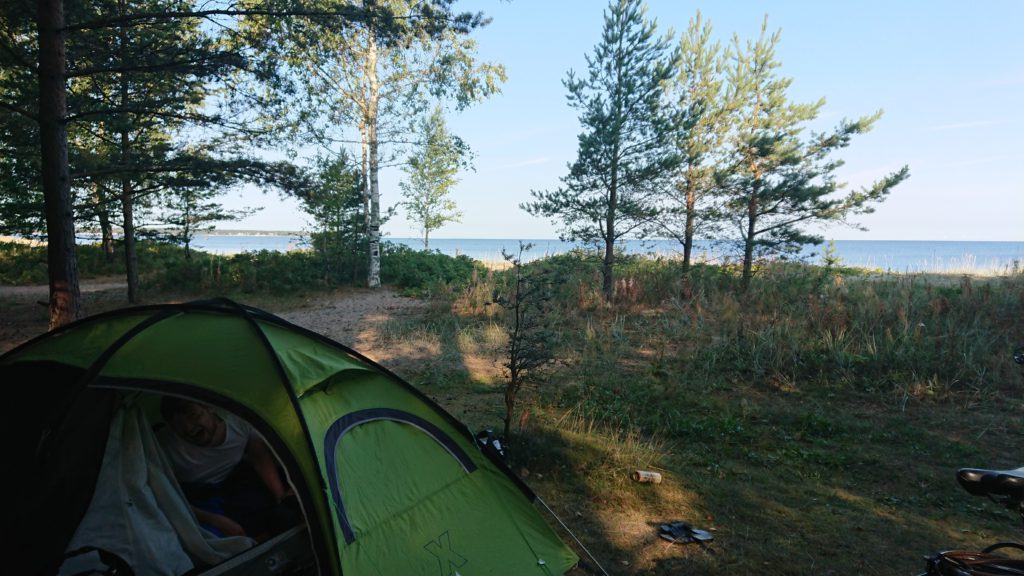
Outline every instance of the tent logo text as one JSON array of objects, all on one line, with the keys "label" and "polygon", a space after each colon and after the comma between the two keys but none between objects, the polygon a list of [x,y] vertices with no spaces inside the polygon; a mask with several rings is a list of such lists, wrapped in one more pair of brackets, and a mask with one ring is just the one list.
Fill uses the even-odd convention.
[{"label": "tent logo text", "polygon": [[466,564],[468,560],[457,553],[452,547],[450,535],[448,530],[439,536],[436,540],[429,541],[424,547],[427,551],[437,559],[441,576],[458,576],[457,570]]}]

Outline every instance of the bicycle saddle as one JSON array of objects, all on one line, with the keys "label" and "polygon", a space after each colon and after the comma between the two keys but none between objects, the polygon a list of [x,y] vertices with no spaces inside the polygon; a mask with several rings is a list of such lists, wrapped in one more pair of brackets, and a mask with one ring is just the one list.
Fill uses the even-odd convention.
[{"label": "bicycle saddle", "polygon": [[957,479],[961,486],[971,494],[983,496],[1001,496],[1008,497],[1014,500],[1024,500],[1024,467],[1012,470],[993,470],[969,468],[960,469],[957,473]]}]

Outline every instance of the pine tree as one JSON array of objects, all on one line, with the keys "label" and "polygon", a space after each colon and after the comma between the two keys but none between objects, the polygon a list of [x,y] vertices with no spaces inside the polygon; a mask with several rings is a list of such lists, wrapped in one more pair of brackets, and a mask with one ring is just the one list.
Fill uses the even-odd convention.
[{"label": "pine tree", "polygon": [[362,177],[359,165],[343,152],[336,158],[320,158],[316,169],[315,184],[298,195],[303,209],[312,219],[314,230],[311,235],[312,246],[322,261],[325,280],[352,281],[365,274],[367,262],[361,255],[366,253],[367,247]]},{"label": "pine tree", "polygon": [[545,369],[555,361],[555,348],[557,340],[555,327],[558,321],[552,302],[552,286],[556,281],[553,271],[540,265],[530,265],[523,262],[524,253],[531,249],[533,245],[520,242],[518,253],[514,254],[502,250],[502,256],[510,268],[504,276],[504,286],[495,290],[493,301],[504,309],[506,334],[508,338],[503,365],[507,377],[504,393],[506,411],[504,419],[504,438],[509,439],[518,395],[524,385],[540,380]]},{"label": "pine tree", "polygon": [[191,244],[196,234],[215,229],[215,223],[234,221],[246,218],[262,208],[227,209],[217,200],[227,188],[246,178],[233,167],[217,170],[211,168],[226,168],[215,159],[205,158],[210,167],[202,166],[202,156],[196,156],[191,164],[161,177],[161,185],[164,189],[160,195],[157,213],[158,225],[166,228],[163,238],[184,247],[187,260],[191,257]]},{"label": "pine tree", "polygon": [[[156,27],[174,22],[197,24],[205,19],[226,18],[211,27],[239,40],[216,52],[235,59],[236,69],[247,69],[249,77],[268,82],[278,78],[273,59],[257,59],[250,68],[241,55],[253,56],[251,40],[238,25],[245,18],[257,12],[262,17],[282,17],[300,13],[309,18],[323,16],[332,27],[366,17],[366,10],[347,5],[324,11],[302,1],[281,3],[275,2],[198,6],[189,0],[151,0],[141,12],[128,9],[128,3],[105,0],[90,3],[59,0],[12,0],[0,4],[0,70],[12,66],[19,68],[19,75],[0,75],[0,110],[29,119],[35,126],[27,133],[38,142],[38,155],[21,162],[21,175],[31,162],[38,162],[38,183],[17,196],[16,202],[0,202],[5,222],[11,213],[24,222],[23,209],[36,203],[33,194],[41,195],[48,249],[47,257],[50,294],[50,326],[54,327],[74,320],[79,315],[80,305],[75,247],[75,226],[72,187],[73,174],[69,165],[68,132],[75,110],[68,106],[68,81],[96,74],[122,74],[162,71],[168,77],[176,75],[186,83],[203,76],[201,70],[224,62],[218,57],[209,58],[185,51],[165,52],[159,42],[127,66],[121,56],[126,43],[106,46],[114,50],[104,51],[102,43],[93,42],[93,47],[101,47],[97,55],[74,46],[88,46],[94,38],[109,38],[135,28]],[[26,91],[13,94],[7,90],[10,78],[27,76],[39,80],[31,98],[22,98]],[[244,119],[220,125],[201,114],[192,114],[189,120],[192,124],[246,127]],[[133,161],[130,135],[125,141],[121,158]],[[136,108],[120,112],[144,116],[148,113]],[[121,193],[132,189],[131,182],[122,181]],[[152,58],[159,54],[177,56],[169,59]],[[249,109],[259,108],[264,102],[256,101]],[[5,185],[0,191],[11,192],[12,188]],[[114,100],[105,103],[116,108]]]},{"label": "pine tree", "polygon": [[690,269],[695,235],[699,227],[709,233],[717,218],[711,202],[715,188],[714,176],[721,148],[729,131],[731,122],[730,103],[726,93],[723,52],[719,43],[711,40],[712,27],[698,12],[680,41],[680,59],[677,74],[672,84],[677,125],[673,138],[681,163],[671,191],[666,197],[666,207],[662,230],[666,235],[679,241],[683,246],[683,273]]},{"label": "pine tree", "polygon": [[438,106],[421,124],[420,143],[405,169],[408,180],[399,183],[405,199],[402,204],[408,211],[409,219],[419,224],[423,237],[424,250],[429,250],[429,234],[447,223],[460,221],[461,216],[454,201],[449,196],[451,190],[458,182],[456,176],[468,152],[464,143],[448,131],[442,109]]},{"label": "pine tree", "polygon": [[80,293],[78,278],[70,173],[68,163],[67,128],[66,122],[67,100],[64,83],[66,79],[66,59],[63,31],[65,23],[63,2],[59,0],[39,0],[34,18],[38,33],[38,111],[36,115],[40,148],[41,189],[44,200],[46,226],[49,291],[50,329],[79,318],[80,310]]},{"label": "pine tree", "polygon": [[40,147],[38,105],[39,93],[39,80],[36,76],[33,63],[39,60],[38,45],[24,40],[34,38],[34,10],[27,0],[13,1],[0,4],[0,68],[0,234],[33,235],[45,230],[46,224],[40,174]]},{"label": "pine tree", "polygon": [[837,181],[835,172],[844,162],[830,157],[837,151],[848,146],[853,136],[868,131],[881,116],[881,111],[854,121],[844,121],[831,132],[802,137],[806,124],[817,117],[825,100],[804,104],[790,102],[786,92],[792,81],[779,76],[775,52],[780,32],[769,35],[766,17],[760,37],[743,48],[737,37],[732,44],[734,64],[729,79],[739,109],[731,144],[729,164],[719,178],[719,184],[727,195],[727,208],[743,247],[742,283],[744,290],[750,285],[755,258],[796,253],[806,244],[820,244],[824,238],[803,229],[806,224],[847,221],[848,217],[873,211],[872,204],[884,200],[892,189],[910,175],[907,167],[888,175],[866,188],[837,195],[846,184]]},{"label": "pine tree", "polygon": [[579,119],[584,131],[579,135],[577,158],[569,167],[569,174],[562,178],[562,187],[552,191],[532,191],[534,201],[520,205],[530,214],[561,219],[562,239],[603,243],[603,290],[608,301],[613,298],[615,249],[616,241],[627,236],[644,237],[654,226],[659,213],[657,202],[679,160],[672,148],[670,137],[671,121],[663,106],[666,86],[673,75],[677,54],[670,49],[670,39],[656,37],[656,23],[645,18],[645,6],[638,0],[613,0],[605,13],[602,39],[587,58],[587,76],[579,79],[572,70],[565,81],[570,106],[580,111]]}]

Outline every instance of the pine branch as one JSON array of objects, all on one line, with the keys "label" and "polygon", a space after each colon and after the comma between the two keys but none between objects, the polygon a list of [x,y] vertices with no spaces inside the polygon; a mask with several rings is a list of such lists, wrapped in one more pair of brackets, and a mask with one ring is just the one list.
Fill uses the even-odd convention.
[{"label": "pine branch", "polygon": [[792,225],[804,221],[815,218],[819,215],[815,212],[810,213],[797,217],[793,218],[789,220],[777,223],[754,232],[755,237],[767,232]]},{"label": "pine branch", "polygon": [[175,172],[186,168],[188,165],[183,163],[178,165],[168,164],[156,166],[120,165],[102,169],[72,173],[71,180],[79,179],[126,174],[151,174]]},{"label": "pine branch", "polygon": [[214,126],[233,130],[248,136],[257,136],[269,133],[270,129],[258,128],[250,128],[248,124],[242,121],[236,122],[231,122],[217,118],[196,114],[165,112],[148,107],[121,107],[117,108],[90,110],[66,117],[67,122],[81,122],[88,118],[96,116],[111,116],[125,114],[136,114],[186,122],[190,121],[200,123],[206,126]]},{"label": "pine branch", "polygon": [[373,14],[371,10],[349,6],[331,10],[269,9],[240,9],[232,8],[192,11],[167,11],[130,14],[67,25],[60,31],[68,33],[108,28],[142,25],[168,20],[187,19],[209,19],[220,16],[241,17],[249,16],[323,18],[337,17],[350,22],[363,22],[375,25],[386,32],[388,24],[398,22],[412,22],[423,21],[437,25],[440,30],[443,24],[458,30],[470,30],[487,24],[488,20],[481,14],[462,13],[454,16],[442,16],[421,5],[426,10],[422,13],[403,15],[397,15],[385,8],[381,14]]},{"label": "pine branch", "polygon": [[33,115],[27,111],[6,102],[0,101],[0,109],[6,110],[14,113],[34,122],[38,123],[39,120],[37,115]]},{"label": "pine branch", "polygon": [[195,67],[205,64],[211,64],[219,62],[227,63],[234,55],[225,54],[218,58],[203,58],[145,65],[89,68],[70,71],[66,74],[67,78],[78,78],[104,74],[119,74],[135,72],[150,73],[156,73],[170,71],[180,71],[194,73]]},{"label": "pine branch", "polygon": [[188,19],[207,19],[218,16],[257,16],[280,17],[294,16],[305,17],[325,17],[336,16],[355,21],[366,14],[366,10],[351,7],[333,11],[274,10],[270,9],[227,9],[188,11],[168,11],[130,14],[75,24],[68,25],[63,28],[62,32],[77,32],[98,29],[140,25],[167,20]]},{"label": "pine branch", "polygon": [[34,71],[37,69],[37,63],[25,59],[22,54],[14,49],[14,45],[9,44],[5,39],[0,38],[0,49],[11,57],[17,65],[23,68]]}]

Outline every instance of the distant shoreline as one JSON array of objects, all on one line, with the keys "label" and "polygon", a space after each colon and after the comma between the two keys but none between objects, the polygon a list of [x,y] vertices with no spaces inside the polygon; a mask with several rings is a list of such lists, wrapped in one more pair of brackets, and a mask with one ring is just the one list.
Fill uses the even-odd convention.
[{"label": "distant shoreline", "polygon": [[216,230],[205,231],[201,232],[202,235],[221,236],[303,236],[305,233],[301,231],[282,231],[276,230],[272,231],[262,230]]},{"label": "distant shoreline", "polygon": [[[196,233],[196,236],[252,236],[275,237],[302,237],[308,235],[309,231],[226,229],[216,229]],[[1024,243],[1024,238],[1011,240],[957,240],[935,239],[826,239],[822,247],[830,242],[885,243],[930,243],[945,242],[968,243]],[[558,238],[534,238],[512,237],[490,238],[450,237],[432,237],[431,240],[442,241],[460,241],[525,242],[558,242]],[[13,242],[26,243],[39,242],[39,240],[27,239],[16,236],[6,235],[0,235],[0,242]],[[384,235],[381,240],[419,240],[415,237],[403,237]],[[76,234],[98,235],[100,230],[78,230]],[[671,238],[650,238],[649,241],[664,242],[672,240]],[[119,234],[120,230],[115,230],[115,234]]]},{"label": "distant shoreline", "polygon": [[[835,255],[844,266],[900,272],[926,271],[975,273],[1019,270],[1024,262],[1024,242],[974,241],[915,241],[837,240],[834,244]],[[529,239],[431,238],[430,250],[451,256],[465,256],[483,262],[504,262],[503,252],[517,253],[520,242],[534,246],[523,258],[527,261],[580,249],[591,250],[590,246],[551,239]],[[284,251],[308,248],[308,238],[298,235],[272,235],[250,236],[221,230],[219,234],[197,235],[192,244],[192,248],[222,255],[261,250]],[[661,258],[679,258],[682,250],[675,240],[624,240],[616,244],[624,254],[645,255]],[[705,262],[730,262],[736,259],[736,248],[712,242],[697,242],[693,259]],[[820,262],[829,245],[806,246],[796,258],[808,262]],[[381,240],[417,250],[423,249],[419,238],[385,237]]]},{"label": "distant shoreline", "polygon": [[[896,272],[928,272],[978,274],[1019,273],[1024,267],[1024,241],[1007,241],[835,240],[832,249],[829,245],[807,246],[794,258],[811,263],[822,262],[823,255],[832,250],[840,265],[873,270]],[[503,262],[505,253],[517,253],[520,243],[533,245],[532,250],[522,256],[527,261],[581,249],[590,250],[592,246],[549,239],[515,239],[431,238],[430,250],[451,256],[464,256],[483,262]],[[196,235],[191,243],[192,249],[222,256],[265,250],[279,252],[310,249],[308,235],[286,231],[217,230]],[[623,254],[646,255],[658,258],[678,258],[682,255],[679,243],[673,240],[623,240],[616,245]],[[736,262],[736,248],[712,242],[698,242],[694,251],[694,260],[705,262]],[[420,238],[383,237],[384,241],[422,251]],[[8,237],[3,239],[29,246],[44,246],[40,240]],[[98,240],[96,235],[84,231],[79,238],[80,243],[92,243]]]},{"label": "distant shoreline", "polygon": [[[931,243],[940,242],[975,243],[1024,243],[1024,238],[1018,239],[996,240],[962,240],[928,239],[834,239],[828,238],[822,245],[826,245],[830,242],[874,242],[897,243],[927,242]],[[309,233],[308,231],[229,230],[222,229],[201,232],[196,235],[230,236],[303,236]],[[533,242],[537,241],[550,242],[557,242],[559,238],[494,237],[494,238],[458,237],[437,237],[432,236],[431,241],[476,241],[481,240],[490,241]],[[381,239],[418,240],[417,237],[394,236],[384,234]],[[647,240],[662,242],[673,240],[672,238],[662,237],[652,237]]]}]

